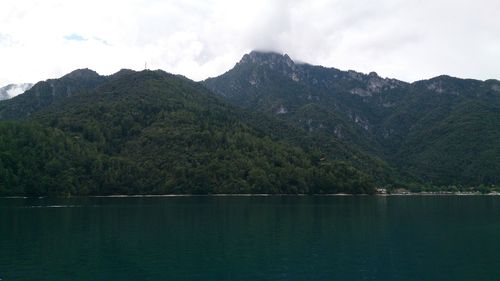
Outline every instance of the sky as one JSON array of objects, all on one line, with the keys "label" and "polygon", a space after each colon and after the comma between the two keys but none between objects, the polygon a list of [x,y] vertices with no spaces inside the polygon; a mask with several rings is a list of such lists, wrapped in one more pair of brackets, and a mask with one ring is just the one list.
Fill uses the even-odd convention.
[{"label": "sky", "polygon": [[57,78],[77,68],[90,68],[103,75],[109,75],[123,68],[141,70],[146,67],[183,75],[197,81],[220,75],[234,66],[244,54],[254,50],[264,50],[286,53],[294,60],[346,70],[350,69],[367,73],[375,70],[379,75],[411,82],[444,74],[463,78],[488,79],[500,79],[500,1],[496,0],[355,0],[135,0],[0,0],[0,87],[10,83],[31,83],[50,78]]}]

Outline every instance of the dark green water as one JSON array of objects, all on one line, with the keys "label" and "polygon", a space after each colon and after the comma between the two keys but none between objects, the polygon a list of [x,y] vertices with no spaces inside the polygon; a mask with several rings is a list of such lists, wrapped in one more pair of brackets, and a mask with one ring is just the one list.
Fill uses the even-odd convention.
[{"label": "dark green water", "polygon": [[367,197],[187,197],[165,198],[95,198],[60,200],[0,199],[0,277],[3,281],[18,280],[40,281],[77,280],[251,280],[430,280],[441,281],[500,280],[500,197],[487,196]]}]

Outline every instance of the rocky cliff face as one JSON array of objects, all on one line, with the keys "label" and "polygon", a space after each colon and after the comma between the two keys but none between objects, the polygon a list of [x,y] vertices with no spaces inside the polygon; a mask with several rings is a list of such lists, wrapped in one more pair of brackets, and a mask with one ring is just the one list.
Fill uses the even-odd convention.
[{"label": "rocky cliff face", "polygon": [[[498,141],[493,142],[494,136],[500,136],[500,123],[495,112],[500,111],[500,81],[494,80],[483,81],[450,77],[445,75],[426,80],[409,83],[389,78],[383,78],[374,72],[366,74],[351,70],[347,71],[302,63],[296,63],[289,56],[276,53],[252,52],[243,57],[233,69],[218,77],[209,79],[202,83],[231,103],[255,111],[269,114],[303,128],[312,135],[338,139],[351,144],[364,151],[375,154],[408,172],[427,176],[427,180],[441,180],[446,177],[449,183],[454,177],[483,183],[485,179],[500,179],[498,171],[500,167],[496,159],[500,159],[500,146]],[[480,171],[486,162],[491,162],[491,168],[485,173]],[[468,154],[472,148],[480,152],[476,158]],[[474,140],[473,135],[483,135],[484,141]]]}]

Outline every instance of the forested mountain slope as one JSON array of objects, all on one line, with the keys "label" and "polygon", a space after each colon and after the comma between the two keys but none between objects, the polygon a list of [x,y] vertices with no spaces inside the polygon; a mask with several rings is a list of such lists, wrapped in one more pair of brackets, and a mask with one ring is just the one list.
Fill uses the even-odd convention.
[{"label": "forested mountain slope", "polygon": [[352,144],[355,148],[385,161],[397,169],[398,173],[405,181],[444,185],[449,184],[500,184],[499,158],[500,154],[500,125],[498,111],[500,104],[500,82],[496,80],[482,81],[441,76],[428,80],[408,83],[393,79],[382,78],[375,73],[364,74],[353,71],[347,71],[295,62],[287,56],[275,53],[250,52],[235,67],[219,77],[207,79],[204,84],[232,104],[257,112],[261,112],[302,128],[310,135],[325,139],[337,138],[340,142]]},{"label": "forested mountain slope", "polygon": [[[3,118],[15,121],[1,121],[0,129],[0,195],[22,195],[156,194],[179,193],[201,194],[214,193],[370,193],[374,191],[374,184],[371,178],[348,163],[325,159],[318,151],[306,151],[289,140],[301,138],[301,131],[273,119],[248,113],[225,103],[199,83],[160,71],[123,71],[107,77],[97,76],[86,69],[76,77],[71,74],[60,79],[40,83],[23,95],[0,104]],[[21,109],[15,114],[14,108]]]}]

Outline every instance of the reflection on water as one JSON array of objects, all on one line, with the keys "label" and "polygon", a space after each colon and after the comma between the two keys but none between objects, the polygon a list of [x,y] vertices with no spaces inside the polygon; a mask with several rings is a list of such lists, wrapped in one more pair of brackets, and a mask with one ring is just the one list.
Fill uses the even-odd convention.
[{"label": "reflection on water", "polygon": [[500,197],[477,196],[471,197],[449,196],[369,197],[340,197],[279,196],[275,197],[196,197],[27,199],[0,199],[0,277],[4,280],[260,280],[494,280],[500,275],[500,245],[497,241],[500,234]]}]

